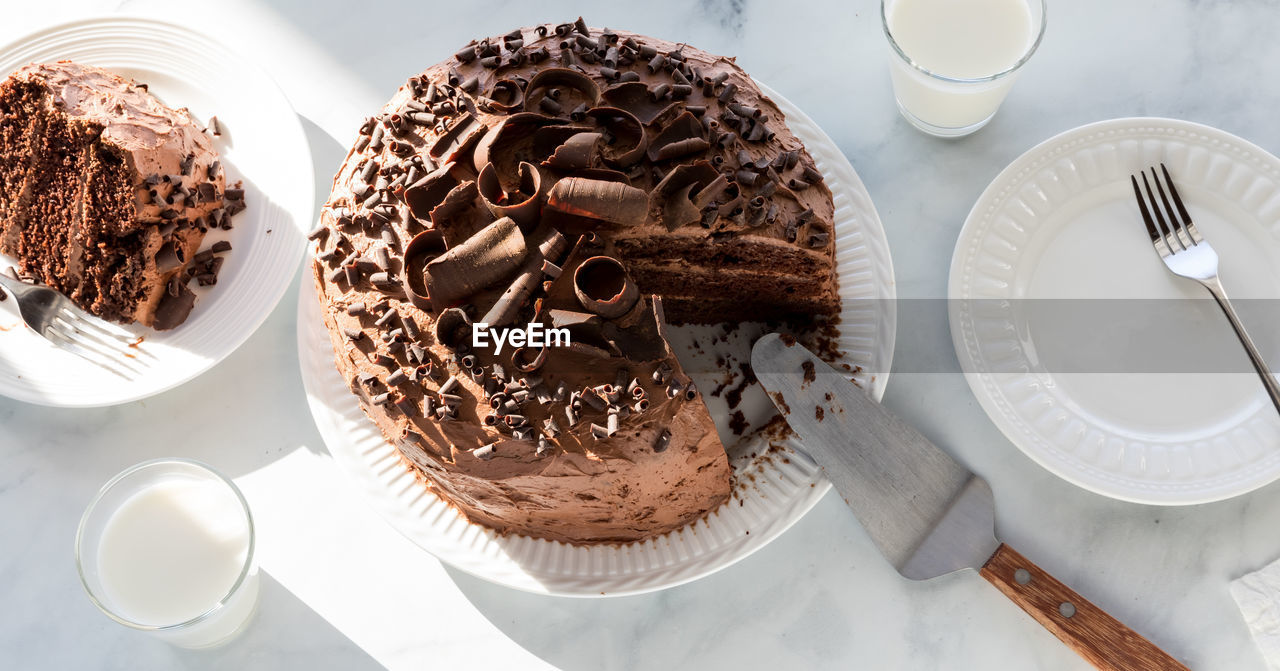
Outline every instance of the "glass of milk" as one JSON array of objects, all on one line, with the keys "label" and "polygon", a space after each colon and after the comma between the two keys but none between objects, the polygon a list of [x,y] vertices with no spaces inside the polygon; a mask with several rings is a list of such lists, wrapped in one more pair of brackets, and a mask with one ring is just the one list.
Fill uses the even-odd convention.
[{"label": "glass of milk", "polygon": [[899,111],[914,127],[939,137],[961,137],[980,129],[989,122],[1008,93],[1017,74],[1038,47],[1045,29],[1045,0],[881,0],[882,23],[890,49],[890,71]]},{"label": "glass of milk", "polygon": [[92,602],[115,622],[149,633],[179,647],[202,648],[224,643],[240,631],[254,613],[258,599],[259,576],[254,554],[255,541],[253,521],[247,502],[233,482],[206,465],[186,459],[162,459],[139,463],[116,476],[103,487],[83,515],[76,537],[76,560],[82,582]]}]

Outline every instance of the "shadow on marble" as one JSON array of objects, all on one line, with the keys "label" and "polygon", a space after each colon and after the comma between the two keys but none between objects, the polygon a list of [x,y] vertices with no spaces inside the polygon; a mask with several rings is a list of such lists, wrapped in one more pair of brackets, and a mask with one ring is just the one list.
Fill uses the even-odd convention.
[{"label": "shadow on marble", "polygon": [[[326,669],[353,671],[385,668],[310,608],[268,573],[261,571],[261,593],[257,611],[244,632],[227,644],[210,650],[182,650],[156,642],[155,666],[197,670],[204,669],[274,669],[279,659],[288,659],[290,668],[317,670]],[[136,668],[130,663],[122,664],[122,668]]]},{"label": "shadow on marble", "polygon": [[[889,635],[899,636],[908,611],[903,605],[928,597],[896,575],[861,532],[849,511],[831,493],[790,529],[750,557],[694,582],[647,594],[606,598],[553,597],[516,591],[488,582],[445,565],[445,571],[472,605],[499,630],[530,653],[564,671],[701,669],[812,668],[862,668],[876,658],[875,651]],[[876,668],[905,668],[892,661]]]}]

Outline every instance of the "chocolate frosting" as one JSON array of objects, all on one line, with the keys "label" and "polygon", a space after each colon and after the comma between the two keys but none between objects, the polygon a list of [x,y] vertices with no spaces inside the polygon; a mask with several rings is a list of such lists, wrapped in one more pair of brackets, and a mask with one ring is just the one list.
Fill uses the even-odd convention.
[{"label": "chocolate frosting", "polygon": [[[142,240],[142,294],[131,313],[118,316],[124,321],[134,321],[160,329],[171,328],[184,320],[194,299],[190,292],[166,292],[167,285],[186,270],[214,217],[224,212],[225,176],[211,141],[185,108],[174,109],[163,104],[142,85],[100,68],[67,61],[27,65],[10,76],[12,81],[37,83],[47,89],[48,113],[64,115],[73,122],[101,129],[99,141],[118,150],[133,174],[135,216],[118,221],[107,233],[119,237],[139,234]],[[75,286],[82,271],[79,256],[72,252],[67,269],[69,286]],[[165,201],[179,189],[197,195]]]},{"label": "chocolate frosting", "polygon": [[[819,182],[797,191],[786,185],[815,168],[779,110],[732,61],[693,48],[620,31],[587,29],[581,23],[535,26],[473,43],[404,84],[377,116],[367,119],[337,176],[321,217],[331,234],[316,247],[315,278],[338,365],[366,412],[428,486],[473,520],[495,529],[574,543],[635,541],[659,535],[695,521],[728,500],[732,482],[728,461],[705,406],[667,343],[663,301],[628,272],[640,263],[631,252],[643,244],[797,260],[817,289],[805,305],[835,305],[831,245],[800,245],[794,235],[829,229],[833,210],[830,192]],[[569,328],[573,347],[471,349],[469,333],[483,317]],[[397,283],[376,285],[367,262],[380,249],[390,250]],[[572,245],[549,244],[548,226]]]}]

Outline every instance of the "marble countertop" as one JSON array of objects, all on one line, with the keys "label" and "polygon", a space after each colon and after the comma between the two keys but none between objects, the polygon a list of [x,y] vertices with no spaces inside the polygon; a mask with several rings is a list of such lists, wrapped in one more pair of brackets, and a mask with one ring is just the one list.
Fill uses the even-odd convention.
[{"label": "marble countertop", "polygon": [[[334,466],[308,414],[294,351],[296,283],[260,331],[218,367],[176,390],[142,402],[95,410],[51,409],[0,399],[0,664],[13,669],[309,668],[630,669],[864,668],[869,669],[1084,669],[1086,664],[971,572],[920,584],[901,579],[881,558],[835,493],[760,553],[703,580],[651,595],[601,600],[543,597],[500,588],[442,565],[380,520]],[[311,141],[321,199],[361,117],[381,104],[408,75],[451,54],[471,37],[503,33],[515,26],[577,17],[734,55],[745,69],[805,109],[848,155],[874,198],[889,235],[900,297],[944,297],[952,245],[972,202],[1003,166],[1038,141],[1079,124],[1119,116],[1171,116],[1214,125],[1280,153],[1280,85],[1266,75],[1280,59],[1280,15],[1270,4],[1083,0],[1051,3],[1046,39],[991,126],[962,141],[939,141],[912,130],[894,109],[877,6],[872,0],[781,3],[747,0],[617,4],[570,2],[353,3],[337,0],[189,2],[66,0],[4,17],[0,42],[60,21],[120,11],[192,24],[263,63],[293,102]],[[1117,502],[1080,490],[1039,468],[1010,444],[988,420],[960,375],[942,310],[899,325],[896,359],[932,373],[894,373],[883,401],[990,480],[997,500],[999,529],[1006,540],[1114,615],[1197,669],[1261,670],[1265,667],[1227,590],[1228,581],[1280,557],[1280,484],[1213,505],[1163,509]],[[212,652],[182,652],[109,622],[84,598],[71,550],[78,517],[96,489],[115,472],[143,459],[175,454],[204,460],[237,478],[258,517],[263,593],[258,619],[246,635]]]}]

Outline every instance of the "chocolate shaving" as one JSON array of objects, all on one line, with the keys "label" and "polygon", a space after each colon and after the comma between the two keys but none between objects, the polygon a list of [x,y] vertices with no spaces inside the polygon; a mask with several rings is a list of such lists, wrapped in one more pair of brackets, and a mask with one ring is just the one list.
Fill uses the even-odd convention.
[{"label": "chocolate shaving", "polygon": [[[521,112],[504,119],[500,124],[489,130],[476,147],[473,156],[473,163],[477,172],[482,171],[486,165],[493,164],[501,184],[501,188],[508,191],[518,188],[519,177],[518,172],[520,163],[526,160],[522,155],[539,153],[536,148],[538,132],[542,127],[560,123],[556,120],[537,113]],[[542,156],[530,156],[529,159],[540,160]]]},{"label": "chocolate shaving", "polygon": [[535,350],[529,347],[520,347],[515,350],[512,355],[512,359],[514,364],[519,371],[528,373],[533,372],[541,368],[547,357],[547,350],[545,347]]},{"label": "chocolate shaving", "polygon": [[591,166],[596,155],[596,147],[602,138],[602,134],[597,132],[583,132],[571,136],[559,147],[555,151],[551,157],[544,161],[542,165],[560,170],[570,171],[583,169]]},{"label": "chocolate shaving", "polygon": [[573,283],[575,294],[583,308],[606,319],[615,319],[626,314],[634,307],[640,296],[638,288],[619,261],[609,256],[594,256],[583,261],[574,272]]},{"label": "chocolate shaving", "polygon": [[[537,73],[529,82],[525,91],[525,109],[542,108],[543,100],[549,100],[555,103],[556,110],[548,113],[557,114],[564,108],[572,109],[583,103],[590,107],[595,107],[600,97],[599,89],[591,78],[579,71],[566,68],[548,68]],[[557,100],[548,96],[553,88],[561,92]]]},{"label": "chocolate shaving", "polygon": [[711,184],[721,176],[710,164],[704,161],[678,166],[664,177],[661,182],[649,193],[647,215],[651,220],[663,223],[669,231],[700,221],[700,208],[690,201],[690,195],[693,189]]},{"label": "chocolate shaving", "polygon": [[412,400],[408,396],[398,395],[393,404],[406,416],[413,416],[416,412],[416,407]]},{"label": "chocolate shaving", "polygon": [[610,106],[628,111],[636,117],[643,125],[648,126],[669,115],[668,111],[678,106],[678,102],[655,98],[647,85],[642,82],[636,81],[621,83],[611,86],[601,94],[601,98]]},{"label": "chocolate shaving", "polygon": [[505,217],[490,224],[469,238],[428,263],[426,267],[426,284],[432,305],[438,310],[443,310],[457,301],[509,276],[519,267],[527,253],[524,235],[513,219]]},{"label": "chocolate shaving", "polygon": [[631,112],[615,107],[599,107],[588,110],[586,114],[605,130],[608,135],[601,152],[603,158],[607,163],[619,167],[627,167],[637,162],[643,157],[648,146],[648,140],[641,121]]},{"label": "chocolate shaving", "polygon": [[636,225],[643,223],[648,195],[642,190],[622,183],[576,177],[559,180],[551,189],[548,196],[547,207],[568,214],[623,225]]},{"label": "chocolate shaving", "polygon": [[565,254],[568,244],[566,239],[559,231],[548,225],[542,225],[527,237],[526,242],[537,253],[531,253],[516,278],[500,297],[481,321],[493,326],[511,323],[535,289],[539,286],[543,273],[542,269],[548,259],[558,261]]},{"label": "chocolate shaving", "polygon": [[446,163],[439,168],[406,189],[403,195],[404,199],[414,217],[421,221],[428,221],[433,209],[440,205],[448,194],[459,184],[459,180],[454,176],[454,163]]},{"label": "chocolate shaving", "polygon": [[[475,181],[468,181],[458,185],[448,192],[444,199],[438,206],[431,210],[429,217],[433,228],[448,229],[452,220],[473,206],[478,196],[477,187]],[[488,216],[486,212],[486,221]]]},{"label": "chocolate shaving", "polygon": [[[432,309],[425,280],[425,273],[427,264],[445,252],[447,248],[442,235],[437,230],[427,230],[415,236],[406,247],[401,272],[401,282],[405,292],[414,306],[424,310]],[[406,331],[410,330],[406,323]],[[414,334],[410,333],[411,337],[416,337]]]},{"label": "chocolate shaving", "polygon": [[435,326],[435,340],[444,346],[456,349],[459,345],[465,343],[469,339],[472,323],[465,311],[460,308],[451,308],[444,311],[437,320]]},{"label": "chocolate shaving", "polygon": [[501,326],[513,322],[518,312],[538,285],[540,278],[540,272],[533,269],[525,268],[504,292],[493,306],[481,320],[490,326]]},{"label": "chocolate shaving", "polygon": [[725,175],[720,174],[711,182],[698,191],[697,195],[693,200],[694,205],[700,210],[708,207],[726,191],[730,185],[730,183]]},{"label": "chocolate shaving", "polygon": [[673,159],[704,151],[710,147],[710,143],[706,140],[702,124],[688,111],[682,113],[662,130],[652,142],[648,150],[648,155],[651,161],[655,162]]},{"label": "chocolate shaving", "polygon": [[509,79],[503,79],[494,83],[490,96],[492,100],[491,107],[501,112],[508,113],[522,109],[524,98],[523,90],[517,82]]},{"label": "chocolate shaving", "polygon": [[475,118],[471,113],[467,112],[460,117],[446,132],[440,135],[429,151],[430,156],[445,163],[456,161],[479,141],[486,131],[486,126]]},{"label": "chocolate shaving", "polygon": [[[508,194],[502,189],[494,163],[486,164],[480,173],[476,183],[478,192],[490,212],[496,217],[509,217],[525,228],[530,228],[536,224],[539,219],[543,194],[541,175],[536,166],[523,161],[520,165],[520,188],[512,194]],[[517,201],[513,196],[523,197]]]}]

